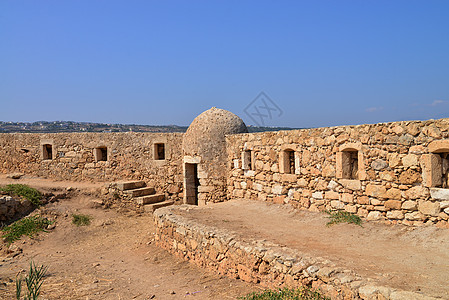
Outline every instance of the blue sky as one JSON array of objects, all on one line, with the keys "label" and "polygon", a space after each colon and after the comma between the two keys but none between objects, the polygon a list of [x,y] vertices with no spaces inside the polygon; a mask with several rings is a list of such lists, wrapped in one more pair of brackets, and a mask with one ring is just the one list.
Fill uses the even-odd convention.
[{"label": "blue sky", "polygon": [[449,0],[420,0],[259,1],[137,1],[88,0],[40,1],[0,0],[0,121],[64,120],[157,125],[175,124],[188,125],[196,115],[213,106],[230,110],[243,118],[247,124],[256,124],[243,110],[263,91],[281,110],[262,120],[268,126],[313,127],[449,117]]}]

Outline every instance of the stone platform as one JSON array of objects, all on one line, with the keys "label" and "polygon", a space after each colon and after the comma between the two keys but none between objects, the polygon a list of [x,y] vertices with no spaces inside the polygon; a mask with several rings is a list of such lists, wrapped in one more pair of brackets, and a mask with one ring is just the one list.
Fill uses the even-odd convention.
[{"label": "stone platform", "polygon": [[173,253],[202,267],[216,271],[227,276],[269,287],[308,285],[320,289],[333,299],[449,299],[449,255],[447,251],[449,244],[449,230],[432,227],[423,227],[417,228],[398,225],[394,226],[365,221],[362,227],[351,224],[340,224],[326,227],[327,220],[326,214],[306,211],[297,211],[285,205],[275,205],[257,201],[233,200],[202,207],[184,205],[161,208],[154,212],[154,219],[157,226],[156,240],[159,245]]}]

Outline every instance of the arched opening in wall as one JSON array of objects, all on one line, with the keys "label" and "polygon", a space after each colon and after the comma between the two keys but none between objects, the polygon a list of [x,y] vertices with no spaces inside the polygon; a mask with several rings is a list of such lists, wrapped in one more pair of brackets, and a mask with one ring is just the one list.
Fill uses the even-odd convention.
[{"label": "arched opening in wall", "polygon": [[199,185],[198,170],[198,164],[194,163],[185,163],[184,167],[184,171],[185,195],[185,203],[188,204],[194,205],[198,205],[198,189]]},{"label": "arched opening in wall", "polygon": [[108,160],[107,147],[103,146],[104,147],[99,147],[95,148],[94,155],[96,161],[106,161]]},{"label": "arched opening in wall", "polygon": [[358,151],[356,150],[344,150],[346,151],[342,151],[342,162],[341,160],[342,166],[342,178],[347,179],[358,179]]},{"label": "arched opening in wall", "polygon": [[165,144],[163,143],[155,143],[154,146],[154,159],[157,160],[165,160]]},{"label": "arched opening in wall", "polygon": [[50,144],[43,144],[42,147],[42,159],[45,160],[52,160],[53,156],[53,146]]}]

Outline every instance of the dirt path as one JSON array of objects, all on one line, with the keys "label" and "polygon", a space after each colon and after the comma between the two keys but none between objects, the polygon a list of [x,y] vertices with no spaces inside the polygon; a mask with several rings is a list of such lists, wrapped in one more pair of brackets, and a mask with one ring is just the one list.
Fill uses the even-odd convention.
[{"label": "dirt path", "polygon": [[432,227],[415,228],[400,226],[389,226],[372,222],[364,223],[363,227],[347,224],[340,224],[326,227],[327,219],[325,213],[299,212],[285,206],[271,205],[256,201],[234,200],[227,202],[181,212],[180,213],[204,224],[228,229],[234,231],[243,239],[266,239],[288,247],[297,249],[312,256],[319,256],[330,260],[341,266],[355,271],[359,274],[373,279],[383,285],[411,291],[422,291],[427,295],[449,299],[449,230]]},{"label": "dirt path", "polygon": [[[235,280],[221,277],[198,268],[190,263],[179,260],[153,244],[154,226],[150,215],[120,214],[112,210],[108,210],[89,208],[87,204],[94,199],[88,195],[79,193],[76,197],[47,205],[44,209],[47,215],[56,217],[56,228],[48,233],[41,233],[36,240],[25,238],[16,243],[24,252],[15,257],[0,257],[0,299],[14,299],[14,279],[19,270],[27,270],[31,261],[49,266],[49,274],[42,288],[42,299],[194,299],[234,299],[251,291],[260,289],[259,287]],[[64,189],[68,186],[80,189],[94,190],[98,185],[85,183],[57,182],[25,178],[13,183],[25,183],[38,188],[51,190]],[[91,226],[77,227],[70,223],[72,213],[83,213],[93,217]],[[8,180],[0,179],[0,185],[7,184]]]}]

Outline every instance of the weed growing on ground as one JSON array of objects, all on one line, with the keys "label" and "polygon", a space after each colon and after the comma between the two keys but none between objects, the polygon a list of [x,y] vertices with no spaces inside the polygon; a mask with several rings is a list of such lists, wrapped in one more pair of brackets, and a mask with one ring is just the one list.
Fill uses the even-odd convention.
[{"label": "weed growing on ground", "polygon": [[326,211],[326,212],[329,216],[327,217],[331,220],[325,225],[329,226],[340,223],[350,223],[355,224],[361,226],[362,221],[360,217],[346,211]]},{"label": "weed growing on ground", "polygon": [[26,185],[20,184],[10,184],[3,187],[1,187],[0,190],[5,192],[12,196],[14,196],[14,195],[23,197],[31,202],[32,204],[36,206],[40,206],[41,204],[42,194],[37,190]]},{"label": "weed growing on ground", "polygon": [[22,300],[33,300],[38,299],[40,292],[41,287],[48,269],[48,266],[37,266],[31,261],[29,270],[28,274],[25,278],[21,277],[17,277],[15,282],[16,284],[16,299],[19,300],[21,299],[22,289],[22,285],[24,281],[27,288],[26,296]]},{"label": "weed growing on ground", "polygon": [[24,235],[28,235],[26,236],[32,237],[36,234],[41,231],[47,232],[46,227],[54,222],[40,216],[29,216],[31,217],[26,217],[17,221],[6,227],[2,228],[3,236],[4,240],[10,244],[15,241],[20,239]]},{"label": "weed growing on ground", "polygon": [[308,287],[302,287],[296,289],[286,288],[275,290],[265,290],[261,292],[256,293],[256,292],[251,293],[238,299],[245,300],[329,300],[331,299],[323,295],[319,291],[313,290]]},{"label": "weed growing on ground", "polygon": [[88,215],[80,214],[73,214],[72,217],[72,223],[76,225],[77,226],[85,226],[90,225],[92,217]]}]

